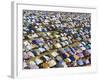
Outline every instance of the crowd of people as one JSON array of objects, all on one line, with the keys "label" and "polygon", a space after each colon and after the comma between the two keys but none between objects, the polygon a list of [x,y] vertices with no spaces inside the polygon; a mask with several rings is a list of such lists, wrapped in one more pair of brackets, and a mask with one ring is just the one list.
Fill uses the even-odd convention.
[{"label": "crowd of people", "polygon": [[35,69],[44,68],[48,68],[73,67],[77,67],[90,66],[91,64],[91,14],[89,13],[83,13],[67,12],[63,12],[47,11],[29,10],[23,10],[23,68],[26,69]]}]

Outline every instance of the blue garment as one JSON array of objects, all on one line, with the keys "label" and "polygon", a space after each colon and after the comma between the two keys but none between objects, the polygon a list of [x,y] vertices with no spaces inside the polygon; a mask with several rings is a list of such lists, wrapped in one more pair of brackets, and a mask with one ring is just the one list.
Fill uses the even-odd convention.
[{"label": "blue garment", "polygon": [[64,59],[67,58],[67,55],[63,53],[62,56]]},{"label": "blue garment", "polygon": [[32,40],[33,45],[34,44],[38,44],[43,42],[42,41],[38,39],[36,40]]},{"label": "blue garment", "polygon": [[80,65],[84,65],[83,61],[81,59],[76,62]]},{"label": "blue garment", "polygon": [[71,61],[75,61],[74,55],[73,57],[72,55],[69,57]]},{"label": "blue garment", "polygon": [[43,52],[46,50],[43,48],[39,48],[40,51]]}]

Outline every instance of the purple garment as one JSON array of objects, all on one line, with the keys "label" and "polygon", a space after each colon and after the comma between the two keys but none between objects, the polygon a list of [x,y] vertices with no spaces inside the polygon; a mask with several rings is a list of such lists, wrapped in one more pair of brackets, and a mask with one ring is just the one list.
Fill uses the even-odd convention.
[{"label": "purple garment", "polygon": [[38,39],[36,40],[32,40],[33,45],[34,44],[38,44],[43,42],[42,41]]},{"label": "purple garment", "polygon": [[83,53],[82,52],[80,53],[76,54],[80,57],[84,57]]}]

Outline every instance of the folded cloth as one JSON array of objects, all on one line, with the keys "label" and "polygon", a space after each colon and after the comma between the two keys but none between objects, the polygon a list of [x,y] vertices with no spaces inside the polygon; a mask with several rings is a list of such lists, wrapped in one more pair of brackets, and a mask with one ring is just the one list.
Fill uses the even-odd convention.
[{"label": "folded cloth", "polygon": [[37,34],[33,34],[32,37],[33,38],[38,37],[38,35]]},{"label": "folded cloth", "polygon": [[49,61],[50,59],[50,57],[46,56],[47,55],[42,56],[47,60],[45,61]]},{"label": "folded cloth", "polygon": [[67,55],[68,58],[70,55],[68,52],[64,53]]},{"label": "folded cloth", "polygon": [[86,49],[84,46],[80,48],[83,50],[87,50]]},{"label": "folded cloth", "polygon": [[67,63],[71,62],[71,59],[69,58],[67,58],[63,60]]},{"label": "folded cloth", "polygon": [[43,61],[37,58],[36,57],[35,61],[37,65],[41,64]]},{"label": "folded cloth", "polygon": [[36,40],[32,40],[33,45],[34,44],[38,44],[44,42],[38,39],[34,39]]},{"label": "folded cloth", "polygon": [[49,68],[49,64],[45,62],[45,63],[42,64],[43,68]]},{"label": "folded cloth", "polygon": [[38,48],[38,49],[40,52],[44,52],[45,50],[45,48]]},{"label": "folded cloth", "polygon": [[35,48],[32,52],[33,54],[37,56],[38,55],[40,55],[40,50],[36,49]]},{"label": "folded cloth", "polygon": [[64,53],[60,54],[62,55],[63,59],[67,58],[67,55]]},{"label": "folded cloth", "polygon": [[53,52],[50,54],[54,57],[55,57],[59,54],[57,52]]},{"label": "folded cloth", "polygon": [[50,60],[48,63],[50,68],[51,67],[52,67],[56,65],[56,61],[54,60]]},{"label": "folded cloth", "polygon": [[23,64],[24,63],[23,67],[24,65],[24,68],[28,66],[26,62],[24,60]]},{"label": "folded cloth", "polygon": [[27,45],[26,48],[27,50],[31,50],[32,49],[32,45]]},{"label": "folded cloth", "polygon": [[29,64],[30,69],[38,69],[39,68],[34,61],[30,61]]},{"label": "folded cloth", "polygon": [[58,61],[62,61],[62,58],[59,56],[57,56],[56,59]]},{"label": "folded cloth", "polygon": [[80,58],[84,57],[83,53],[81,52],[77,54]]},{"label": "folded cloth", "polygon": [[61,43],[56,43],[55,46],[57,48],[63,47],[59,44]]},{"label": "folded cloth", "polygon": [[75,61],[75,59],[73,55],[69,56],[69,57],[71,61]]},{"label": "folded cloth", "polygon": [[66,53],[66,51],[64,49],[60,48],[58,50],[62,55],[62,53]]},{"label": "folded cloth", "polygon": [[62,46],[63,46],[67,45],[63,42],[61,42]]},{"label": "folded cloth", "polygon": [[91,53],[91,49],[89,49],[87,50],[90,55]]},{"label": "folded cloth", "polygon": [[46,45],[43,47],[47,50],[49,50],[49,49],[48,45]]},{"label": "folded cloth", "polygon": [[24,52],[23,55],[24,59],[28,59],[32,57],[35,57],[33,53],[30,51],[28,52]]},{"label": "folded cloth", "polygon": [[79,59],[79,60],[77,61],[78,65],[82,66],[80,65],[84,65],[83,60]]},{"label": "folded cloth", "polygon": [[78,60],[79,58],[79,56],[75,54],[74,55],[75,60]]},{"label": "folded cloth", "polygon": [[27,41],[24,41],[24,45],[26,46],[31,44]]}]

